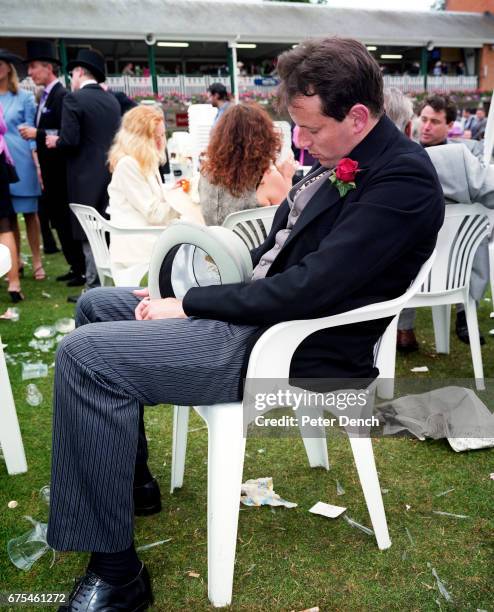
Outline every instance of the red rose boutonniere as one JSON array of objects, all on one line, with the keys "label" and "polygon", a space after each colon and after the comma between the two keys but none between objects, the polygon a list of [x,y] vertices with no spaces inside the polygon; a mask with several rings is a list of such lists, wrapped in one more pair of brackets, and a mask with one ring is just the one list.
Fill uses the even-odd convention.
[{"label": "red rose boutonniere", "polygon": [[355,178],[358,171],[359,173],[358,162],[348,158],[342,158],[338,163],[336,167],[330,175],[329,179],[339,191],[340,197],[344,197],[349,191],[356,188]]}]

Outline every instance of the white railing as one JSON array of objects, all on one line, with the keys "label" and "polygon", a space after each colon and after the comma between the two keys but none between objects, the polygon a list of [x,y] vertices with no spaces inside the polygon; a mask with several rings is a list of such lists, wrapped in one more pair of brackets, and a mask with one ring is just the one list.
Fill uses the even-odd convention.
[{"label": "white railing", "polygon": [[[208,87],[215,82],[223,83],[228,90],[230,90],[230,77],[200,76],[190,76],[178,75],[176,76],[161,76],[157,77],[158,85],[158,93],[165,96],[173,94],[178,94],[186,97],[199,94],[206,94]],[[478,76],[427,76],[427,92],[471,91],[478,88]],[[152,95],[152,77],[109,76],[106,81],[109,87],[116,91],[122,91],[131,97]],[[276,90],[275,79],[257,76],[238,78],[239,94],[250,93],[261,95],[269,95]],[[405,92],[414,93],[426,91],[424,76],[394,75],[384,75],[384,87],[395,87]],[[30,78],[26,78],[20,83],[23,88],[35,92],[35,86]],[[258,84],[262,80],[270,84]],[[59,79],[64,83],[64,77]]]},{"label": "white railing", "polygon": [[464,91],[474,90],[478,88],[478,76],[429,76],[427,79],[427,91],[441,92],[446,93],[449,91],[463,90]]}]

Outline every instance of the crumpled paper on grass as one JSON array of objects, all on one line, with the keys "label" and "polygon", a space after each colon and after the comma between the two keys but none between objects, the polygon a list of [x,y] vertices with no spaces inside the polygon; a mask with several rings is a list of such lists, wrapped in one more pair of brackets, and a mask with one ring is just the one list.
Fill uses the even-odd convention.
[{"label": "crumpled paper on grass", "polygon": [[275,506],[284,506],[288,508],[292,508],[297,506],[297,504],[283,499],[277,494],[275,492],[273,488],[273,481],[272,477],[263,477],[265,478],[250,479],[241,485],[241,503],[247,506],[260,506],[264,505]]},{"label": "crumpled paper on grass", "polygon": [[405,396],[392,401],[381,404],[376,407],[376,416],[385,423],[383,435],[391,435],[407,430],[423,441],[426,437],[434,439],[446,438],[455,452],[494,447],[494,416],[471,389],[455,386],[448,386],[425,393]]}]

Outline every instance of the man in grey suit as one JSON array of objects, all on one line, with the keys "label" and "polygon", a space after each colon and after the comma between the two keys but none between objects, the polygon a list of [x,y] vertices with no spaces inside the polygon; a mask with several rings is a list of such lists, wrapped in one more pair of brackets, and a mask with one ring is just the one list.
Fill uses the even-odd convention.
[{"label": "man in grey suit", "polygon": [[[442,187],[446,203],[480,203],[488,208],[494,208],[494,169],[485,164],[462,143],[440,144],[425,147],[434,165]],[[396,88],[385,89],[385,109],[388,116],[402,132],[411,137],[412,128],[413,106],[411,100]],[[475,256],[470,285],[470,293],[478,303],[484,293],[489,279],[489,256],[486,240],[479,248]],[[422,124],[425,128],[421,135],[426,142],[443,142],[448,117],[453,116],[453,108],[436,111],[426,105],[422,112],[426,117]],[[414,333],[415,309],[405,309],[399,319],[398,329],[397,348],[403,352],[411,352],[419,348]],[[461,341],[469,342],[464,310],[457,307],[456,333]],[[485,340],[481,335],[481,343],[485,344]]]}]

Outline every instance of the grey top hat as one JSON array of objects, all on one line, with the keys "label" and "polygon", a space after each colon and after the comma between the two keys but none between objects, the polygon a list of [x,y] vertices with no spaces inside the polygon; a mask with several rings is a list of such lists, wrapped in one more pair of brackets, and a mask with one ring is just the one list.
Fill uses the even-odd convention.
[{"label": "grey top hat", "polygon": [[53,42],[46,40],[31,40],[27,42],[27,57],[25,61],[27,63],[34,61],[44,61],[61,65],[56,49],[55,45]]},{"label": "grey top hat", "polygon": [[69,71],[77,67],[83,67],[90,71],[98,82],[102,82],[105,80],[106,76],[105,64],[103,56],[97,51],[89,49],[82,49],[78,51],[76,59],[68,62],[67,67]]}]

